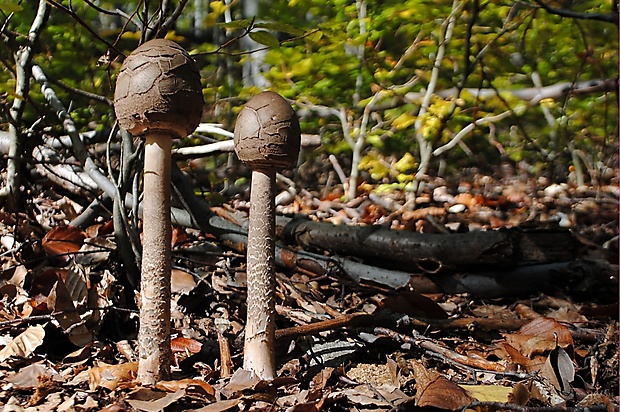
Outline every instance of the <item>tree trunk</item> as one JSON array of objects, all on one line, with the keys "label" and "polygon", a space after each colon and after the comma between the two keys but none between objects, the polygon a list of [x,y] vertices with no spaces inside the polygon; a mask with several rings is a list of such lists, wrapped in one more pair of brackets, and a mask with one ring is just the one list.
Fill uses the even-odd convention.
[{"label": "tree trunk", "polygon": [[[243,81],[245,87],[249,87],[254,86],[260,89],[264,89],[270,85],[263,75],[264,58],[266,54],[266,50],[262,50],[265,46],[258,43],[248,36],[243,36],[240,41],[242,50],[249,53],[243,65],[242,72]],[[257,18],[259,11],[259,0],[242,0],[242,13],[244,18],[249,19]]]}]

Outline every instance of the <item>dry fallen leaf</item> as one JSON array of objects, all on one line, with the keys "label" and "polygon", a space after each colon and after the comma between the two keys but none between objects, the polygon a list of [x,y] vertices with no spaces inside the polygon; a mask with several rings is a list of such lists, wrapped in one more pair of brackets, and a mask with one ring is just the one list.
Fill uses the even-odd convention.
[{"label": "dry fallen leaf", "polygon": [[179,353],[194,354],[199,353],[202,347],[202,344],[194,339],[182,337],[178,337],[171,340],[171,349],[173,353]]},{"label": "dry fallen leaf", "polygon": [[181,379],[179,380],[165,381],[161,381],[156,383],[155,388],[168,392],[175,392],[179,390],[185,390],[189,387],[197,387],[202,389],[207,394],[213,396],[215,395],[215,389],[211,385],[204,381],[196,379]]},{"label": "dry fallen leaf", "polygon": [[218,401],[198,409],[195,409],[194,412],[221,412],[229,410],[234,408],[242,402],[242,399],[230,399],[228,400]]},{"label": "dry fallen leaf", "polygon": [[172,269],[171,274],[171,293],[187,294],[192,291],[197,285],[194,276],[187,272],[177,269]]},{"label": "dry fallen leaf", "polygon": [[69,340],[78,347],[82,347],[92,342],[93,337],[91,331],[86,327],[77,311],[72,298],[63,281],[59,279],[51,291],[48,298],[48,308],[54,313],[56,319],[64,331],[70,331],[68,334]]},{"label": "dry fallen leaf", "polygon": [[411,365],[414,372],[416,383],[416,393],[415,397],[417,406],[429,406],[449,410],[458,410],[475,401],[464,389],[437,372],[426,369],[419,361],[412,360]]},{"label": "dry fallen leaf", "polygon": [[47,233],[42,240],[41,244],[48,256],[56,258],[66,263],[71,258],[66,254],[72,254],[79,251],[86,237],[85,233],[81,230],[71,225],[55,227]]},{"label": "dry fallen leaf", "polygon": [[415,291],[403,290],[394,295],[390,295],[383,299],[379,303],[379,309],[388,310],[394,313],[406,314],[412,317],[420,317],[438,319],[446,319],[448,316],[444,310],[433,300]]},{"label": "dry fallen leaf", "polygon": [[468,394],[475,398],[479,401],[484,402],[489,402],[506,403],[510,394],[512,393],[512,388],[504,386],[496,385],[461,385],[459,386],[466,390]]},{"label": "dry fallen leaf", "polygon": [[377,395],[377,391],[373,389],[370,385],[360,385],[353,388],[349,388],[340,392],[345,394],[350,402],[357,405],[366,406],[380,407],[387,408],[391,408],[392,405],[386,400]]},{"label": "dry fallen leaf", "polygon": [[528,336],[536,336],[545,338],[555,342],[557,339],[557,344],[562,347],[565,348],[573,345],[573,339],[570,330],[565,326],[554,319],[553,318],[541,316],[541,317],[536,318],[524,325],[518,330],[517,334]]},{"label": "dry fallen leaf", "polygon": [[556,347],[556,345],[566,349],[573,346],[573,340],[569,329],[565,326],[554,319],[549,317],[537,317],[523,326],[515,333],[505,335],[506,340],[509,344],[520,352],[523,356],[531,358],[537,355],[544,355],[548,353]]},{"label": "dry fallen leaf", "polygon": [[548,357],[540,372],[541,376],[550,382],[563,397],[570,394],[572,390],[570,384],[575,378],[575,368],[571,359],[567,352],[559,346],[558,346],[550,352]]},{"label": "dry fallen leaf", "polygon": [[126,384],[133,382],[136,376],[138,366],[138,362],[131,362],[115,365],[102,364],[101,366],[92,367],[88,372],[89,380],[89,386],[91,391],[95,390],[99,387],[103,387],[110,390],[114,390],[121,386],[130,386]]},{"label": "dry fallen leaf", "polygon": [[32,389],[37,387],[41,378],[44,377],[61,381],[63,380],[59,373],[55,369],[44,363],[34,363],[23,368],[18,372],[11,375],[6,378],[7,381],[12,383],[15,388],[22,389]]},{"label": "dry fallen leaf", "polygon": [[130,404],[132,407],[145,412],[157,412],[162,411],[167,407],[173,404],[185,396],[185,392],[182,388],[175,392],[169,393],[147,388],[140,388],[128,395],[126,402]]},{"label": "dry fallen leaf", "polygon": [[249,371],[240,368],[235,371],[227,385],[226,385],[221,389],[221,393],[228,398],[232,397],[236,394],[240,393],[245,390],[250,389],[254,389],[258,385],[262,383],[263,381],[250,371]]},{"label": "dry fallen leaf", "polygon": [[27,358],[32,354],[37,347],[41,345],[45,336],[45,331],[43,325],[35,325],[37,326],[32,326],[27,329],[8,343],[0,352],[0,361],[4,361],[11,357]]}]

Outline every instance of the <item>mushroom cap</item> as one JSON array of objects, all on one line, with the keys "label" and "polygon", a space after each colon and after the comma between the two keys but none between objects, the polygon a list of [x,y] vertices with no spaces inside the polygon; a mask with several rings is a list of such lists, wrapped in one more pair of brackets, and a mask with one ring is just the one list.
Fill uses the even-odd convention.
[{"label": "mushroom cap", "polygon": [[266,91],[259,94],[250,99],[244,106],[238,116],[234,130],[235,151],[240,160],[254,169],[270,169],[281,170],[295,164],[299,154],[301,136],[299,123],[296,113],[285,99],[275,92]]},{"label": "mushroom cap", "polygon": [[125,60],[117,77],[114,100],[115,111],[120,126],[134,135],[141,135],[151,132],[162,132],[177,138],[186,136],[194,131],[201,119],[203,104],[202,88],[199,70],[195,62],[183,48],[173,41],[162,39],[154,39],[143,44],[133,51]]}]

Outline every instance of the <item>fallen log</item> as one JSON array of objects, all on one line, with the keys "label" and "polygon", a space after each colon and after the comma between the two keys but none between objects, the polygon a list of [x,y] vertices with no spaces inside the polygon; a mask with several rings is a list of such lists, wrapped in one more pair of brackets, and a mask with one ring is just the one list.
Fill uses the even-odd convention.
[{"label": "fallen log", "polygon": [[[584,260],[574,259],[563,262],[536,264],[509,269],[500,267],[475,272],[462,270],[432,274],[417,274],[361,263],[341,256],[320,254],[288,247],[280,243],[276,243],[276,265],[282,270],[303,272],[317,276],[330,276],[346,280],[364,286],[370,286],[388,291],[405,287],[410,287],[420,293],[468,293],[474,297],[485,298],[526,295],[547,290],[563,289],[571,285],[578,285],[585,279],[584,287],[600,286],[605,287],[614,284],[612,273],[615,269],[604,261],[589,262]],[[177,168],[173,173],[173,184],[187,211],[186,223],[214,235],[226,246],[240,253],[245,253],[247,245],[247,233],[244,228],[215,214],[206,204],[194,195],[192,187]],[[389,256],[382,263],[389,263]]]},{"label": "fallen log", "polygon": [[569,261],[575,258],[579,244],[569,231],[561,229],[539,230],[510,229],[449,234],[432,234],[395,230],[379,226],[351,226],[311,221],[305,218],[288,218],[282,217],[278,219],[282,235],[287,243],[304,249],[360,258],[366,263],[373,264],[378,260],[390,262],[390,267],[411,272],[415,268],[422,272],[431,273],[448,270],[502,265],[506,267]]}]

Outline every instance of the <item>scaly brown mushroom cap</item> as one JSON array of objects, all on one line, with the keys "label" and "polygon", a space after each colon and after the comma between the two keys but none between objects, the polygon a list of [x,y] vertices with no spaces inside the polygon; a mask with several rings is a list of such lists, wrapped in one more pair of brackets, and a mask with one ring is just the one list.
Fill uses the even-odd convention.
[{"label": "scaly brown mushroom cap", "polygon": [[163,132],[179,138],[186,136],[194,131],[201,119],[203,100],[199,69],[194,61],[184,49],[173,41],[162,39],[155,39],[142,44],[126,58],[117,77],[114,101],[115,110],[120,126],[136,136],[151,132]]},{"label": "scaly brown mushroom cap", "polygon": [[238,116],[234,130],[235,151],[240,160],[254,169],[262,169],[266,168],[280,170],[292,166],[297,160],[300,147],[300,126],[296,114],[288,102],[277,93],[267,91],[259,94],[250,99],[245,105]]}]

